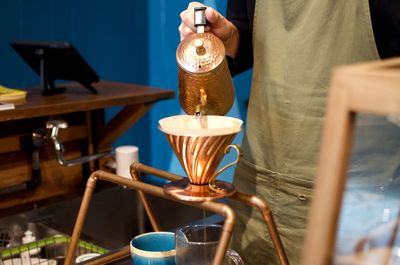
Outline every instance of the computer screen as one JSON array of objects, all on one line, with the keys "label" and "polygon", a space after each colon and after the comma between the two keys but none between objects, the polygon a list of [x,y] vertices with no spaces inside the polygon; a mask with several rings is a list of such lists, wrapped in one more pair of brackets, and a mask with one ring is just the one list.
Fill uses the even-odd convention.
[{"label": "computer screen", "polygon": [[99,82],[99,77],[96,73],[75,48],[71,43],[67,42],[43,41],[15,41],[10,44],[13,48],[23,59],[41,78],[41,84],[44,90],[42,94],[51,94],[63,91],[59,91],[53,92],[57,89],[54,83],[57,80],[68,80],[80,82],[85,87],[94,93],[98,92],[90,85],[94,82]]}]

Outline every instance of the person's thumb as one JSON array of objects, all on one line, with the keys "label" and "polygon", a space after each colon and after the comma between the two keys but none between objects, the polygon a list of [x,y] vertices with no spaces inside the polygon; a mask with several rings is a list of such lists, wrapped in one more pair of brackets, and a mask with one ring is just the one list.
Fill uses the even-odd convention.
[{"label": "person's thumb", "polygon": [[205,11],[205,13],[207,21],[211,27],[212,28],[216,28],[221,27],[224,22],[224,19],[222,15],[217,11],[210,7],[206,7],[208,8]]}]

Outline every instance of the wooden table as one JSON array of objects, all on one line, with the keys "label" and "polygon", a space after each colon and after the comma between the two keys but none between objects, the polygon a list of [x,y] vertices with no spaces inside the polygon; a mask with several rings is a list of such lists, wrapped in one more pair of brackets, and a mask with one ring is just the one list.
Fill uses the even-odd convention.
[{"label": "wooden table", "polygon": [[[48,96],[42,96],[39,88],[28,89],[26,103],[19,105],[13,110],[0,111],[0,210],[16,206],[37,202],[73,192],[81,187],[84,175],[88,176],[91,171],[98,168],[98,164],[92,163],[85,165],[69,167],[62,167],[57,163],[54,150],[51,144],[40,149],[41,185],[36,187],[8,194],[9,189],[28,182],[32,179],[31,156],[36,147],[31,144],[32,132],[40,128],[44,128],[46,121],[54,117],[64,119],[68,124],[68,128],[60,131],[60,138],[66,148],[65,159],[74,158],[111,149],[111,144],[146,113],[158,101],[173,98],[175,91],[145,86],[107,81],[101,81],[93,84],[99,94],[94,94],[80,85],[75,83],[65,84],[66,89],[64,93]],[[121,106],[121,110],[109,121],[105,121],[105,108]]]}]

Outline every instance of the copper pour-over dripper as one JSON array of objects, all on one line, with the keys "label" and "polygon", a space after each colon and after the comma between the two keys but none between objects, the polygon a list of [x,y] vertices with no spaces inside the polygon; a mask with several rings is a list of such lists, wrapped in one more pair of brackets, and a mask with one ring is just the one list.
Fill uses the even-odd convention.
[{"label": "copper pour-over dripper", "polygon": [[[241,128],[242,120],[230,117],[206,115],[199,119],[191,115],[178,115],[162,119],[159,122],[161,131],[165,134],[181,165],[185,171],[188,177],[181,180],[169,183],[164,186],[164,191],[169,194],[181,200],[192,201],[203,201],[216,199],[230,196],[234,194],[236,190],[232,184],[221,180],[216,180],[216,178],[221,172],[237,163],[240,155],[239,148],[231,143]],[[232,147],[239,155],[235,161],[226,165],[217,171],[219,165],[224,156]]]}]

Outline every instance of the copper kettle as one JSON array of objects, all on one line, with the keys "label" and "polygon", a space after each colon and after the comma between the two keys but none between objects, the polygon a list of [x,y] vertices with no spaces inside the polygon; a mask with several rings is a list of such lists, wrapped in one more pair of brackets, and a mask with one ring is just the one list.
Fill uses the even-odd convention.
[{"label": "copper kettle", "polygon": [[213,34],[204,32],[204,28],[206,24],[205,11],[206,7],[196,7],[194,11],[194,24],[197,30],[197,33],[185,38],[179,45],[176,51],[176,57],[178,65],[179,98],[181,106],[186,113],[191,115],[195,114],[220,115],[225,115],[230,109],[234,101],[234,90],[232,81],[225,55],[225,47],[221,40]]}]

